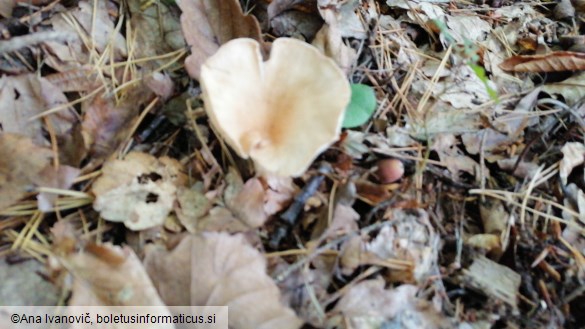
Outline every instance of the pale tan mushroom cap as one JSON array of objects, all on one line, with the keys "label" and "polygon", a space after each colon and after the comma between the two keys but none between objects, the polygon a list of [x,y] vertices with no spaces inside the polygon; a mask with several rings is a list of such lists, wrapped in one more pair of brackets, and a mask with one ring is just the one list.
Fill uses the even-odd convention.
[{"label": "pale tan mushroom cap", "polygon": [[338,139],[345,109],[350,100],[351,92],[349,84],[343,72],[335,63],[309,44],[295,39],[279,38],[273,44],[269,60],[263,63],[258,42],[251,39],[235,39],[221,46],[218,51],[205,62],[201,71],[201,81],[206,110],[214,126],[230,146],[243,158],[252,158],[258,171],[285,176],[298,176],[303,174],[317,156]]}]

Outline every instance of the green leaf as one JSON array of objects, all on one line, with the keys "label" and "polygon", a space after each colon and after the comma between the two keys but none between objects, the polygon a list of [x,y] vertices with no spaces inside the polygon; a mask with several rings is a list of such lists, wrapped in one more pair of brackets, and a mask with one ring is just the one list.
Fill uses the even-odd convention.
[{"label": "green leaf", "polygon": [[351,100],[345,111],[345,115],[342,126],[345,128],[352,128],[357,127],[367,122],[373,114],[376,108],[376,99],[374,91],[370,86],[359,84],[351,84]]}]

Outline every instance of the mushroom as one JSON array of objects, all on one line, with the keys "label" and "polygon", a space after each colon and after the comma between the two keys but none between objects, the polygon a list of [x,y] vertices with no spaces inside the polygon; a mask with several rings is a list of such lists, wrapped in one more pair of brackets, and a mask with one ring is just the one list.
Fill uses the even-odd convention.
[{"label": "mushroom", "polygon": [[292,38],[279,38],[273,43],[270,58],[266,61],[262,60],[260,44],[252,39],[241,38],[232,40],[222,45],[216,53],[205,61],[201,70],[201,83],[206,110],[211,122],[223,139],[243,158],[252,158],[258,174],[274,174],[282,176],[301,176],[318,155],[338,139],[345,110],[351,95],[350,85],[341,69],[329,58],[307,43]]}]

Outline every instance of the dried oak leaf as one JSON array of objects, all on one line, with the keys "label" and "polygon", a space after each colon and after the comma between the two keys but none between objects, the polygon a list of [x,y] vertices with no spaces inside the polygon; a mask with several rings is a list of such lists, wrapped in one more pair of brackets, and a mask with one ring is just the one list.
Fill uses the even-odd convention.
[{"label": "dried oak leaf", "polygon": [[[73,42],[61,42],[49,41],[45,43],[47,48],[46,55],[47,64],[60,72],[80,67],[86,63],[91,62],[90,58],[96,57],[96,52],[106,59],[120,60],[127,55],[126,41],[114,23],[113,18],[109,16],[109,11],[118,12],[113,2],[107,0],[103,1],[79,1],[78,6],[68,11],[53,16],[50,20],[54,31],[69,32],[73,33],[78,37]],[[83,42],[90,39],[91,43]]]},{"label": "dried oak leaf", "polygon": [[[168,305],[177,304],[198,306],[215,305],[225,305],[229,307],[229,328],[240,329],[300,328],[302,322],[291,309],[281,304],[280,292],[276,285],[266,273],[266,260],[260,253],[246,242],[243,235],[230,235],[226,233],[203,233],[205,234],[185,237],[174,250],[168,251],[153,247],[147,248],[144,262],[146,268],[159,292]],[[190,296],[185,292],[190,290]]]},{"label": "dried oak leaf", "polygon": [[123,248],[107,244],[103,245],[88,245],[84,251],[66,256],[60,259],[61,263],[68,269],[73,276],[72,296],[69,302],[70,307],[76,305],[85,306],[165,306],[138,257],[128,246]]},{"label": "dried oak leaf", "polygon": [[191,55],[186,58],[185,62],[185,66],[190,76],[199,81],[201,66],[205,60],[216,52],[220,46],[230,40],[237,38],[251,38],[262,43],[260,27],[256,19],[252,16],[248,15],[244,15],[239,3],[237,0],[179,0],[177,3],[183,12],[181,16],[181,26],[187,43],[191,48]]},{"label": "dried oak leaf", "polygon": [[99,94],[89,102],[82,103],[82,110],[84,113],[82,121],[82,129],[81,133],[86,147],[90,152],[93,158],[105,158],[112,154],[128,136],[129,132],[136,120],[138,119],[141,106],[151,101],[154,95],[152,91],[141,84],[126,89],[122,99],[118,99],[109,93],[104,92]]},{"label": "dried oak leaf", "polygon": [[319,49],[322,53],[331,58],[348,74],[356,61],[358,56],[356,51],[352,48],[346,45],[343,40],[339,30],[331,28],[326,23],[317,33],[311,44]]},{"label": "dried oak leaf", "polygon": [[367,28],[364,23],[370,20],[366,17],[361,17],[359,9],[360,1],[354,0],[345,1],[335,0],[318,0],[318,5],[319,11],[325,22],[333,29],[338,30],[342,37],[350,37],[359,39],[363,39],[367,38]]},{"label": "dried oak leaf", "polygon": [[[159,2],[144,9],[144,3],[140,1],[128,1],[128,8],[131,17],[130,22],[132,29],[136,34],[135,43],[142,46],[135,48],[134,58],[148,58],[166,54],[185,47],[185,41],[181,32],[181,28],[178,15],[173,11],[163,2]],[[166,63],[169,59],[153,60],[143,64],[155,68],[160,67]]]},{"label": "dried oak leaf", "polygon": [[[28,74],[17,76],[5,76],[0,79],[0,113],[0,127],[3,132],[14,133],[29,136],[37,145],[49,145],[44,136],[42,119],[31,120],[31,118],[51,108],[69,102],[62,92],[47,80],[39,77],[34,74]],[[57,136],[61,136],[66,135],[77,118],[73,113],[66,110],[47,116],[51,124],[53,130]]]},{"label": "dried oak leaf", "polygon": [[7,133],[0,133],[0,210],[5,208],[15,203],[34,188],[35,182],[39,180],[44,169],[50,166],[51,160],[53,154],[50,149],[37,146],[28,137]]},{"label": "dried oak leaf", "polygon": [[[270,176],[261,178],[254,177],[244,183],[241,177],[234,170],[230,170],[226,176],[227,185],[223,194],[224,207],[216,207],[210,210],[206,217],[199,216],[200,220],[197,223],[197,228],[204,231],[214,231],[245,232],[262,226],[270,216],[282,210],[292,199],[296,191],[295,186],[291,178],[287,177]],[[192,198],[194,204],[204,204],[203,196]],[[192,209],[188,204],[179,197],[180,204],[187,209]]]},{"label": "dried oak leaf", "polygon": [[585,70],[585,54],[581,53],[565,51],[558,51],[542,55],[522,55],[510,57],[500,64],[501,70],[516,72],[548,72],[571,71]]},{"label": "dried oak leaf", "polygon": [[171,210],[176,199],[177,187],[183,185],[183,176],[181,172],[182,167],[176,160],[165,157],[158,159],[145,153],[131,152],[122,160],[112,160],[105,163],[102,170],[103,174],[92,186],[92,191],[95,195],[94,208],[104,218],[111,221],[122,222],[131,230],[139,230],[154,227],[162,224]]},{"label": "dried oak leaf", "polygon": [[[348,324],[353,328],[376,328],[386,325],[390,327],[413,329],[424,328],[432,329],[447,328],[452,328],[452,323],[442,316],[426,301],[416,298],[417,287],[412,285],[402,285],[393,289],[384,289],[385,282],[381,279],[363,281],[349,288],[336,306],[334,312],[339,312],[345,319],[344,323]],[[364,326],[365,322],[370,325]]]}]

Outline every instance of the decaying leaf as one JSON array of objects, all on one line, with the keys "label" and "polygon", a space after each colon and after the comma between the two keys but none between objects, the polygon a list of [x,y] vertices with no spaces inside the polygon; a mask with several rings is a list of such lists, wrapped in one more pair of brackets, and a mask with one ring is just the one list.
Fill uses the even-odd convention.
[{"label": "decaying leaf", "polygon": [[327,25],[324,25],[317,33],[313,40],[312,44],[327,56],[331,58],[348,74],[357,59],[357,54],[355,50],[344,43],[339,31],[331,28]]},{"label": "decaying leaf", "polygon": [[165,306],[156,290],[136,254],[128,247],[122,248],[108,244],[95,246],[87,250],[64,257],[61,261],[73,276],[73,294],[68,305],[93,306]]},{"label": "decaying leaf", "polygon": [[212,206],[212,202],[196,187],[188,188],[180,187],[177,192],[177,201],[175,204],[174,209],[180,223],[186,228],[188,232],[195,233],[197,230],[198,221],[208,213]]},{"label": "decaying leaf", "polygon": [[547,84],[542,87],[542,91],[552,95],[553,94],[558,94],[562,95],[568,106],[572,106],[574,105],[585,96],[585,72],[580,72],[560,82]]},{"label": "decaying leaf", "polygon": [[[68,102],[64,94],[47,80],[39,77],[35,74],[27,74],[18,76],[4,76],[0,78],[0,104],[4,104],[0,109],[0,125],[3,132],[20,134],[28,136],[38,145],[47,145],[43,130],[41,119],[30,120],[35,116],[55,106],[61,105]],[[54,129],[56,135],[60,136],[67,133],[77,118],[67,109],[51,115],[48,117]]]},{"label": "decaying leaf", "polygon": [[[246,242],[243,235],[232,236],[225,233],[205,233],[205,234],[185,237],[174,250],[169,252],[158,249],[147,250],[145,266],[153,278],[155,285],[167,303],[187,303],[194,306],[217,305],[225,305],[229,307],[229,328],[241,329],[300,328],[301,322],[291,310],[280,303],[280,292],[272,280],[266,273],[266,259]],[[185,292],[189,291],[190,295],[188,300]]]},{"label": "decaying leaf", "polygon": [[[142,8],[143,2],[139,0],[127,1],[131,16],[130,23],[132,29],[136,35],[135,42],[142,46],[136,47],[134,56],[138,58],[147,58],[172,52],[185,46],[185,41],[182,35],[180,23],[178,17],[169,8],[164,2],[158,2],[146,8]],[[156,63],[163,65],[163,61],[157,61]],[[145,64],[150,66],[150,63]]]},{"label": "decaying leaf", "polygon": [[542,55],[524,55],[514,56],[509,58],[500,64],[500,68],[506,71],[521,72],[550,72],[573,71],[585,70],[585,54],[581,53],[565,51],[557,51]]},{"label": "decaying leaf", "polygon": [[220,1],[212,0],[181,0],[177,2],[182,11],[181,20],[181,25],[187,44],[191,46],[191,54],[185,61],[185,65],[190,76],[195,79],[199,80],[201,71],[201,65],[212,55],[216,52],[221,45],[235,38],[251,38],[261,43],[262,41],[259,24],[253,16],[244,15],[238,1],[234,0],[224,0]]},{"label": "decaying leaf", "polygon": [[102,170],[103,174],[92,186],[92,191],[95,195],[94,209],[100,212],[102,217],[110,221],[123,222],[129,229],[138,230],[154,227],[162,224],[173,207],[176,197],[177,187],[183,185],[181,171],[183,167],[175,160],[165,157],[158,159],[145,153],[131,152],[122,160],[112,160],[105,163]]},{"label": "decaying leaf", "polygon": [[[0,287],[0,306],[25,305],[48,306],[57,305],[59,298],[59,292],[56,286],[47,281],[39,273],[44,273],[44,265],[40,262],[33,259],[15,264],[11,264],[6,260],[2,259],[0,262],[0,281],[2,284]],[[10,322],[6,321],[3,325]]]},{"label": "decaying leaf", "polygon": [[252,178],[245,183],[237,194],[232,198],[225,198],[227,208],[231,210],[232,213],[252,228],[256,228],[262,226],[269,217],[264,208],[265,191],[263,186],[259,179],[255,178]]},{"label": "decaying leaf", "polygon": [[563,158],[560,162],[559,167],[559,173],[562,183],[566,185],[567,183],[567,179],[570,174],[575,167],[584,163],[585,161],[585,145],[581,143],[573,142],[571,143],[567,143],[562,147],[561,151],[563,154]]},{"label": "decaying leaf", "polygon": [[318,7],[322,17],[325,21],[332,29],[336,29],[342,37],[350,37],[359,39],[363,39],[367,37],[367,35],[364,23],[369,20],[361,18],[360,16],[358,8],[360,1],[354,0],[345,1],[335,0],[318,0]]},{"label": "decaying leaf", "polygon": [[[103,58],[107,60],[111,58],[119,60],[127,55],[126,42],[124,37],[116,27],[108,12],[115,5],[108,0],[102,1],[79,1],[77,8],[61,13],[52,17],[50,21],[55,31],[66,31],[74,33],[77,37],[75,41],[66,43],[50,41],[45,43],[52,56],[48,56],[47,60],[47,64],[59,71],[64,71],[78,67],[85,63],[91,62],[88,60],[98,54],[108,54]],[[91,43],[86,42],[91,39]]]},{"label": "decaying leaf", "polygon": [[352,328],[379,328],[384,325],[392,327],[413,329],[424,328],[432,329],[439,328],[451,328],[451,322],[444,318],[429,304],[415,297],[418,287],[411,285],[402,285],[393,289],[384,289],[384,280],[377,279],[363,281],[349,288],[335,307],[335,311],[340,313],[345,320],[349,322]]},{"label": "decaying leaf", "polygon": [[[61,189],[69,189],[81,171],[78,168],[62,165],[57,168],[52,166],[43,168],[45,169],[40,173],[39,178],[36,182],[41,187],[45,187]],[[37,197],[39,210],[44,211],[49,211],[54,209],[54,202],[56,199],[57,195],[46,192],[41,192]]]},{"label": "decaying leaf", "polygon": [[42,171],[50,165],[53,154],[50,149],[40,147],[34,144],[29,138],[9,133],[0,133],[0,209],[4,209],[22,198],[26,193],[34,190],[35,182],[40,180]]},{"label": "decaying leaf", "polygon": [[260,51],[260,43],[250,39],[233,40],[222,46],[202,67],[201,81],[206,110],[211,121],[226,142],[243,158],[252,158],[260,174],[274,174],[284,176],[299,176],[306,170],[313,160],[318,155],[338,138],[344,111],[350,97],[350,88],[344,74],[334,62],[320,53],[316,48],[295,39],[279,38],[273,43],[270,59],[263,63]]},{"label": "decaying leaf", "polygon": [[82,129],[83,139],[87,148],[93,156],[98,159],[110,156],[128,136],[130,130],[138,118],[140,107],[153,99],[153,93],[142,85],[125,88],[121,101],[112,95],[104,92],[99,94],[89,102],[84,102],[83,110],[84,114],[82,124]]},{"label": "decaying leaf", "polygon": [[403,274],[406,278],[410,277],[418,282],[424,281],[431,273],[433,264],[437,262],[437,255],[435,251],[436,245],[438,241],[433,229],[429,221],[428,215],[423,209],[414,209],[407,212],[401,209],[395,209],[392,214],[392,225],[384,226],[373,240],[365,246],[366,251],[376,256],[380,259],[398,259],[412,262],[413,268],[408,270]]}]

